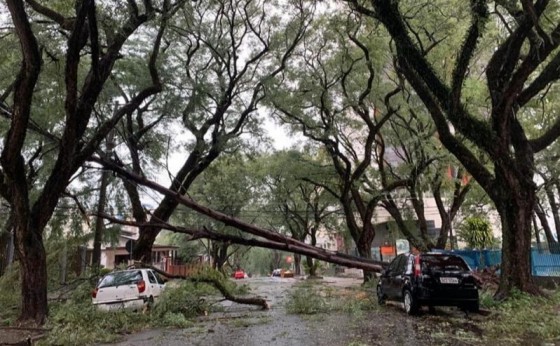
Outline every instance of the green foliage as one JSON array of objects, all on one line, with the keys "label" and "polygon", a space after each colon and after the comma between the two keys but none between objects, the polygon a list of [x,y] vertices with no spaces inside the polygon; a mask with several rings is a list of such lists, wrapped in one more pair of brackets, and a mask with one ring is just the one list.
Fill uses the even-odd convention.
[{"label": "green foliage", "polygon": [[517,290],[513,290],[511,297],[504,302],[495,306],[495,317],[487,320],[484,326],[487,334],[490,339],[498,339],[503,341],[507,340],[513,343],[517,343],[522,344],[537,340],[539,343],[548,341],[552,342],[560,340],[560,318],[558,318],[558,312],[560,308],[560,291],[557,290],[547,297],[537,296],[531,296]]},{"label": "green foliage", "polygon": [[458,237],[467,243],[467,247],[474,249],[482,249],[492,247],[494,242],[493,234],[490,222],[485,218],[474,216],[476,217],[470,217],[464,220],[464,222],[460,225],[457,233]]},{"label": "green foliage", "polygon": [[243,258],[240,262],[240,266],[248,273],[262,275],[269,275],[270,271],[273,266],[273,251],[268,249],[252,247]]},{"label": "green foliage", "polygon": [[[85,281],[75,289],[67,302],[50,304],[50,315],[46,327],[52,330],[44,341],[47,345],[54,344],[70,345],[79,344],[91,344],[103,342],[115,342],[121,334],[134,332],[151,327],[175,327],[184,328],[193,325],[192,319],[211,310],[211,304],[204,298],[216,294],[216,289],[207,284],[188,281],[172,281],[168,283],[165,291],[159,298],[150,313],[144,313],[126,310],[112,311],[102,311],[95,308],[91,303],[90,293],[93,286],[87,281]],[[1,286],[6,276],[0,280]]]},{"label": "green foliage", "polygon": [[322,285],[321,282],[310,281],[299,285],[288,297],[286,308],[289,313],[296,314],[312,315],[317,314],[337,311],[346,313],[359,318],[366,311],[377,309],[377,304],[375,301],[375,295],[371,295],[371,291],[362,287],[355,289],[342,289]]},{"label": "green foliage", "polygon": [[0,326],[11,325],[15,320],[19,311],[21,302],[21,288],[19,276],[19,265],[15,262],[0,278],[0,306],[2,307],[0,310]]},{"label": "green foliage", "polygon": [[479,304],[481,308],[489,309],[494,308],[499,305],[499,302],[495,300],[493,296],[493,292],[486,290],[479,292]]},{"label": "green foliage", "polygon": [[328,312],[329,308],[326,300],[320,295],[309,285],[299,287],[289,295],[288,300],[286,304],[286,308],[289,313],[296,314],[304,314],[308,315],[320,313]]},{"label": "green foliage", "polygon": [[172,325],[176,325],[172,317],[183,316],[177,320],[177,326],[181,326],[185,324],[187,319],[193,318],[202,314],[210,309],[210,304],[202,297],[211,294],[215,294],[215,290],[205,284],[196,284],[190,281],[170,282],[152,311],[154,318],[162,320],[158,322],[164,325],[168,322],[172,322]]},{"label": "green foliage", "polygon": [[[50,318],[45,326],[51,330],[45,342],[47,344],[73,345],[78,344],[91,344],[99,342],[111,342],[116,340],[120,334],[129,333],[140,330],[149,325],[151,316],[135,312],[124,310],[107,312],[96,309],[91,303],[91,299],[88,297],[80,302],[72,299],[64,303],[60,303],[52,304],[50,308]],[[76,298],[83,295],[78,294]]]}]

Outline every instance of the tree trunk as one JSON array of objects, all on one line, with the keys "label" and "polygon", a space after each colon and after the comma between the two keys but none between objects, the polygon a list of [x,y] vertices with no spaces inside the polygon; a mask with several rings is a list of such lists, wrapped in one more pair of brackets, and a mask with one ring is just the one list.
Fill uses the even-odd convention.
[{"label": "tree trunk", "polygon": [[[556,240],[557,238],[560,243],[560,224],[558,225],[556,225]],[[559,181],[555,181],[555,185],[557,194],[560,196],[560,183]],[[558,209],[556,209],[557,214],[558,213]]]},{"label": "tree trunk", "polygon": [[[101,248],[105,227],[101,215],[105,213],[105,209],[107,190],[111,173],[109,170],[103,170],[102,172],[100,186],[98,203],[97,208],[97,213],[94,236],[92,256],[92,266],[95,270],[99,269],[101,260]],[[106,140],[106,154],[111,155],[114,148],[114,131],[110,131]],[[115,113],[117,109],[115,105]]]},{"label": "tree trunk", "polygon": [[439,236],[438,237],[435,247],[439,249],[445,249],[447,244],[448,240],[450,240],[452,236],[452,228],[451,223],[449,217],[445,216],[445,218],[441,213],[440,215],[442,218],[442,223]]},{"label": "tree trunk", "polygon": [[546,194],[548,198],[552,213],[556,232],[556,235],[559,242],[560,240],[560,216],[558,204],[556,200],[556,195],[555,197],[553,188],[554,187],[549,184],[545,184],[544,189],[545,187]]},{"label": "tree trunk", "polygon": [[[309,269],[309,276],[312,277],[316,277],[317,275],[317,262],[313,260],[314,259],[310,256],[306,256],[306,259],[307,265]],[[312,246],[316,246],[317,242],[317,236],[316,238],[317,229],[316,227],[311,230],[310,235],[310,245]]]},{"label": "tree trunk", "polygon": [[548,248],[551,253],[558,253],[558,243],[555,239],[553,235],[548,221],[547,216],[541,204],[538,201],[535,206],[535,213],[539,219],[540,223],[543,228],[547,242]]},{"label": "tree trunk", "polygon": [[294,274],[297,276],[301,276],[301,255],[296,253],[294,253]]},{"label": "tree trunk", "polygon": [[532,217],[532,221],[534,230],[535,238],[537,245],[538,250],[541,251],[542,251],[542,246],[540,236],[540,231],[537,223],[535,214],[533,214]]},{"label": "tree trunk", "polygon": [[539,291],[533,280],[531,266],[531,219],[534,208],[536,197],[535,189],[523,188],[520,184],[515,186],[501,184],[500,188],[502,199],[496,206],[501,218],[503,239],[500,284],[495,296],[498,299],[505,299],[514,287],[525,292],[534,293],[538,293]]},{"label": "tree trunk", "polygon": [[[360,237],[356,243],[357,249],[360,256],[367,259],[371,259],[372,257],[371,246],[373,239],[375,235],[375,231],[373,229],[373,225],[370,223],[364,225],[364,229]],[[364,284],[374,279],[374,272],[363,269],[363,273],[364,279]]]},{"label": "tree trunk", "polygon": [[310,256],[306,256],[306,263],[309,271],[308,275],[310,276],[308,277],[315,277],[317,276],[316,267],[313,258]]},{"label": "tree trunk", "polygon": [[229,243],[218,241],[213,241],[210,247],[212,264],[212,268],[224,274],[224,266],[228,259],[228,253]]},{"label": "tree trunk", "polygon": [[106,196],[110,173],[108,170],[104,170],[101,177],[99,197],[98,201],[97,210],[97,214],[94,235],[92,257],[92,261],[91,266],[96,270],[100,267],[101,257],[101,248],[104,230],[105,231],[104,220],[101,216],[105,211]]},{"label": "tree trunk", "polygon": [[159,232],[161,228],[160,227],[146,226],[144,227],[139,227],[139,236],[134,248],[132,256],[134,260],[139,261],[145,263],[151,263],[152,247]]},{"label": "tree trunk", "polygon": [[33,229],[28,225],[16,225],[16,241],[19,263],[20,263],[21,289],[22,295],[20,321],[33,321],[39,325],[43,324],[48,314],[47,293],[47,279],[46,252],[43,243],[42,234],[41,230]]},{"label": "tree trunk", "polygon": [[410,188],[411,196],[411,203],[415,212],[417,219],[418,226],[420,231],[420,236],[427,249],[429,250],[434,247],[434,245],[428,234],[427,220],[425,216],[425,209],[423,199],[423,195],[416,192],[416,187],[414,186]]},{"label": "tree trunk", "polygon": [[415,247],[421,251],[428,251],[427,245],[410,230],[405,222],[401,213],[400,209],[391,197],[390,197],[382,203],[383,208],[392,216],[400,230],[408,241],[409,241],[410,245]]}]

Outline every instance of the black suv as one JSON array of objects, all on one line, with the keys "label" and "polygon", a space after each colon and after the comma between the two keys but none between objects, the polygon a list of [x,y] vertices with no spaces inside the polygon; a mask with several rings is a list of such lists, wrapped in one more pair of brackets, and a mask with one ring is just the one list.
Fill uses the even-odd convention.
[{"label": "black suv", "polygon": [[442,253],[428,253],[416,254],[406,253],[396,257],[382,273],[377,288],[377,294],[379,305],[384,304],[385,300],[403,301],[405,310],[409,314],[416,314],[422,305],[427,305],[432,312],[435,306],[456,306],[466,311],[479,312],[479,297],[476,282],[468,265],[460,256]]}]

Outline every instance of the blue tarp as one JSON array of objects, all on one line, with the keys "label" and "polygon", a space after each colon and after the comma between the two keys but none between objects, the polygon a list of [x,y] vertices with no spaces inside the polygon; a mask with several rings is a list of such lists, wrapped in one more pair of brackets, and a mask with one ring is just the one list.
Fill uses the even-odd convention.
[{"label": "blue tarp", "polygon": [[560,277],[560,254],[556,254],[542,253],[534,248],[531,255],[532,255],[531,261],[532,263],[532,272],[533,276],[551,276]]}]

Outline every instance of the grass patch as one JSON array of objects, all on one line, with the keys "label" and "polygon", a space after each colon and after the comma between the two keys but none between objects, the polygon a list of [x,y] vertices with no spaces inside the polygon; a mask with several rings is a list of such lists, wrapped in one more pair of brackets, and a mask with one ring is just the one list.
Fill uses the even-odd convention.
[{"label": "grass patch", "polygon": [[485,336],[489,339],[496,340],[506,337],[514,342],[518,342],[522,343],[530,341],[549,342],[556,342],[560,341],[560,290],[556,290],[546,297],[538,297],[515,291],[513,293],[511,298],[497,305],[493,309],[493,316],[484,323]]},{"label": "grass patch", "polygon": [[295,290],[290,293],[286,304],[286,308],[289,313],[296,314],[310,315],[328,312],[344,312],[359,317],[366,311],[374,310],[378,308],[374,298],[367,288],[360,287],[342,288],[338,288],[327,286],[323,283],[314,281],[299,284]]},{"label": "grass patch", "polygon": [[475,345],[482,344],[486,345],[495,343],[500,345],[506,343],[517,345],[540,345],[549,343],[557,345],[560,340],[560,289],[546,297],[532,296],[515,290],[508,300],[501,302],[497,302],[492,299],[493,291],[480,291],[480,305],[491,312],[487,315],[481,315],[473,314],[467,319],[459,314],[454,316],[440,315],[426,315],[422,333],[431,335],[431,338],[445,342],[452,340]]},{"label": "grass patch", "polygon": [[[81,285],[76,288],[70,298],[64,302],[50,304],[50,311],[49,318],[45,327],[50,329],[48,336],[40,341],[39,345],[49,345],[53,344],[70,345],[78,344],[83,345],[112,342],[119,340],[121,336],[149,328],[163,327],[192,328],[197,324],[193,320],[198,316],[215,311],[208,297],[214,297],[220,293],[212,286],[208,284],[189,281],[169,281],[165,290],[149,313],[122,310],[116,311],[100,311],[91,304],[91,298],[90,294],[93,287],[88,281],[84,281]],[[241,289],[235,292],[246,291],[246,287]],[[233,285],[230,289],[236,289]]]}]

